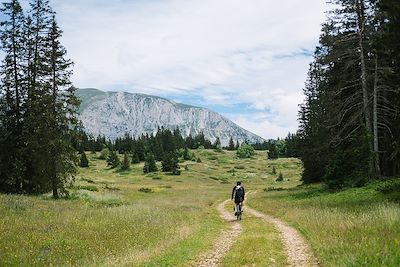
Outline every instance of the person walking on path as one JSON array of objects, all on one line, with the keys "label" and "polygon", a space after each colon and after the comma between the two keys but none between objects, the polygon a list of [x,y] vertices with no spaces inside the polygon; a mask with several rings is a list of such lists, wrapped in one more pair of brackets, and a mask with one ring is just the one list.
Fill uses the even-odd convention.
[{"label": "person walking on path", "polygon": [[234,186],[232,191],[232,195],[231,199],[234,200],[235,204],[235,216],[236,216],[238,212],[242,212],[242,205],[245,198],[245,191],[243,186],[242,186],[240,181],[238,181],[235,186]]}]

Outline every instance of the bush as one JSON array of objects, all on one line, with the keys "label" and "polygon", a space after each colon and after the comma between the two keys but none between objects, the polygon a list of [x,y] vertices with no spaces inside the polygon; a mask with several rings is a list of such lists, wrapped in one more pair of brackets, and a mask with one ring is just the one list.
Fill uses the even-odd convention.
[{"label": "bush", "polygon": [[393,193],[400,192],[400,179],[396,179],[394,180],[390,180],[386,181],[380,185],[378,186],[376,190],[384,194],[388,194]]},{"label": "bush", "polygon": [[88,185],[86,186],[77,186],[76,189],[79,190],[85,190],[95,192],[99,191],[98,190],[98,188],[96,186],[92,185]]},{"label": "bush", "polygon": [[244,143],[238,148],[237,153],[238,157],[241,158],[249,158],[255,154],[254,148],[252,146],[245,143]]},{"label": "bush", "polygon": [[277,173],[276,170],[275,166],[273,166],[272,169],[272,174],[276,175],[275,174]]},{"label": "bush", "polygon": [[151,193],[154,191],[150,188],[142,188],[144,187],[140,188],[138,191],[140,192],[147,193]]},{"label": "bush", "polygon": [[284,179],[282,173],[280,172],[276,180],[276,181],[280,182],[284,181]]},{"label": "bush", "polygon": [[98,158],[104,160],[106,160],[109,155],[109,150],[110,149],[107,148],[103,149],[100,153],[100,154]]},{"label": "bush", "polygon": [[197,163],[201,163],[202,161],[200,157],[197,158]]}]

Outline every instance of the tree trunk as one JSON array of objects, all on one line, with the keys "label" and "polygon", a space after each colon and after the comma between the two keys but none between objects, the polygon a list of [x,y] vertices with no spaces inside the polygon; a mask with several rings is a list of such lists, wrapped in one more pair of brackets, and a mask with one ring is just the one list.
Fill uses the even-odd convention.
[{"label": "tree trunk", "polygon": [[[361,84],[362,88],[363,104],[364,116],[367,133],[369,135],[373,135],[370,112],[369,107],[369,98],[367,84],[367,73],[365,57],[364,45],[365,23],[365,9],[364,0],[356,0],[356,7],[357,15],[359,47],[360,51],[361,71]],[[372,157],[369,161],[369,174],[371,178],[375,178],[374,162]],[[373,154],[373,149],[372,142],[368,141],[369,150],[372,156]]]},{"label": "tree trunk", "polygon": [[373,101],[373,137],[374,151],[375,169],[375,173],[377,178],[380,178],[381,175],[380,170],[380,166],[379,145],[379,141],[378,136],[379,138],[378,129],[378,55],[376,51],[375,56],[375,69],[374,80]]}]

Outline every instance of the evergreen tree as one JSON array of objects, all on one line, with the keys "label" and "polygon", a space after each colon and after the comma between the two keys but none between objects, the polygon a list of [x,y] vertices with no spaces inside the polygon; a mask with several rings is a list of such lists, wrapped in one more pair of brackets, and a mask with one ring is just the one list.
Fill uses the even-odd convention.
[{"label": "evergreen tree", "polygon": [[150,152],[146,154],[145,164],[144,165],[143,172],[145,173],[156,172],[158,170],[156,164],[156,160],[155,162],[154,155]]},{"label": "evergreen tree", "polygon": [[269,147],[268,154],[268,159],[277,159],[279,155],[275,144],[273,144]]},{"label": "evergreen tree", "polygon": [[132,156],[132,163],[135,164],[140,163],[140,160],[138,155],[135,151]]},{"label": "evergreen tree", "polygon": [[22,131],[23,117],[25,114],[23,106],[26,101],[23,70],[24,46],[23,33],[24,17],[22,8],[18,1],[14,0],[8,2],[4,2],[1,10],[4,20],[0,22],[1,29],[0,36],[1,46],[4,56],[0,69],[1,80],[0,95],[0,174],[0,191],[22,193],[24,189],[24,183],[22,178],[24,171],[23,157],[24,153],[23,148]]},{"label": "evergreen tree", "polygon": [[82,152],[81,154],[80,161],[80,167],[89,167],[89,162],[85,153],[86,152]]},{"label": "evergreen tree", "polygon": [[232,137],[230,137],[228,148],[228,150],[235,150],[235,144]]},{"label": "evergreen tree", "polygon": [[165,172],[171,172],[176,173],[179,168],[178,163],[178,158],[175,152],[171,151],[167,152],[165,152],[163,157],[162,164],[162,171]]},{"label": "evergreen tree", "polygon": [[111,150],[107,158],[107,166],[111,166],[111,168],[115,168],[120,165],[120,161],[118,156],[116,152],[113,150]]},{"label": "evergreen tree", "polygon": [[129,158],[127,153],[125,151],[124,156],[124,157],[121,168],[123,170],[129,170],[130,168],[130,163]]}]

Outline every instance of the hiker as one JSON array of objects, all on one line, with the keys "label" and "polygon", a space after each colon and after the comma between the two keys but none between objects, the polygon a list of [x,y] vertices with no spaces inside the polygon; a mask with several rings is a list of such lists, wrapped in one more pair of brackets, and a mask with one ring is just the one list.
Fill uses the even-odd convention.
[{"label": "hiker", "polygon": [[235,206],[235,215],[236,217],[237,213],[242,211],[242,204],[244,200],[245,196],[245,192],[244,188],[241,184],[241,181],[237,181],[236,185],[234,186],[232,191],[232,195],[231,199],[233,200],[234,198]]}]

